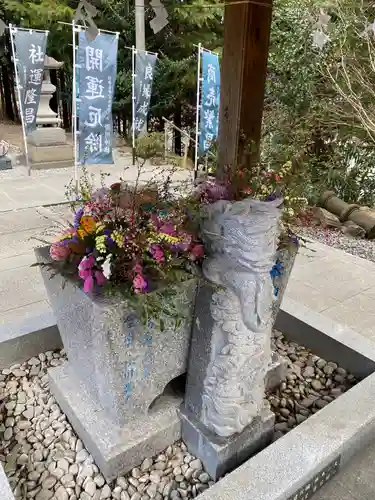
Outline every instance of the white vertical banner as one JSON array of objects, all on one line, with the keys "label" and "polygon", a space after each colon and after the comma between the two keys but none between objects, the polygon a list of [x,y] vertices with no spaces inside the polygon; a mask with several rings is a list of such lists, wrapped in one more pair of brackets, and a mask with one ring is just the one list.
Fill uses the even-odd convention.
[{"label": "white vertical banner", "polygon": [[197,84],[196,89],[197,87],[196,104],[196,122],[195,145],[195,151],[194,174],[194,179],[197,179],[198,168],[199,142],[199,138],[200,134],[199,128],[200,120],[200,97],[201,75],[201,54],[202,48],[200,42],[198,45],[198,55],[197,78]]}]

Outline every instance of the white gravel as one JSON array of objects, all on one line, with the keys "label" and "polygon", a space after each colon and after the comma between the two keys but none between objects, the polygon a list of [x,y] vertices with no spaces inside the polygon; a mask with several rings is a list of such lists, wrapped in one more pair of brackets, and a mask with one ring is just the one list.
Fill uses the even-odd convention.
[{"label": "white gravel", "polygon": [[272,347],[284,360],[287,364],[287,373],[285,379],[276,390],[266,396],[276,416],[275,429],[275,439],[277,439],[318,411],[326,406],[357,383],[355,377],[333,361],[328,361],[315,355],[308,349],[286,339],[281,332],[273,331]]},{"label": "white gravel", "polygon": [[356,238],[343,234],[339,229],[327,228],[323,228],[319,226],[295,226],[293,229],[296,233],[298,235],[308,239],[314,240],[327,245],[373,262],[375,262],[375,240],[371,240]]},{"label": "white gravel", "polygon": [[[105,481],[94,461],[74,431],[49,390],[46,369],[52,366],[57,366],[66,359],[64,351],[42,353],[22,364],[17,364],[0,372],[0,459],[17,500],[105,500],[109,499],[120,500],[174,500],[195,498],[214,483],[204,469],[200,460],[189,454],[184,442],[178,442],[153,459],[147,458],[127,476],[120,476],[110,484]],[[288,367],[286,378],[276,390],[266,396],[276,416],[275,427],[275,439],[280,437],[343,393],[356,383],[355,378],[336,364],[313,355],[308,349],[286,340],[280,332],[274,332],[272,343],[275,351],[286,360]]]},{"label": "white gravel", "polygon": [[21,365],[17,364],[0,372],[0,457],[11,486],[17,500],[107,500],[191,499],[196,497],[213,483],[203,468],[201,461],[188,453],[185,444],[180,442],[168,447],[163,453],[153,459],[147,458],[126,477],[120,476],[111,485],[105,481],[93,459],[73,430],[48,388],[47,367],[59,365],[65,358],[64,352],[45,352]]}]

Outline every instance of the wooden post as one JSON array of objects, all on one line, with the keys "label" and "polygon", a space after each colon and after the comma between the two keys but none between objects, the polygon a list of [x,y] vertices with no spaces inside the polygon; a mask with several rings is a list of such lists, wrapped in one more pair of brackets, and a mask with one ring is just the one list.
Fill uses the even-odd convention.
[{"label": "wooden post", "polygon": [[224,165],[235,165],[245,144],[253,143],[258,148],[260,141],[268,54],[273,0],[243,0],[243,2],[226,5],[224,19],[224,44],[221,77],[221,94],[219,140],[219,161],[221,169]]}]

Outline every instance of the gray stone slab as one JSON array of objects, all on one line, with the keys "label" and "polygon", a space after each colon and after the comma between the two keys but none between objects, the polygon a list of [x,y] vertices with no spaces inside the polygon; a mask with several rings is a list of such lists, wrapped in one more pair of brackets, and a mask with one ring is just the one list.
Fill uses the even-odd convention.
[{"label": "gray stone slab", "polygon": [[184,442],[188,444],[189,453],[199,457],[204,465],[205,469],[215,481],[228,472],[237,467],[250,457],[267,446],[272,440],[274,432],[274,424],[275,416],[267,407],[241,434],[236,434],[228,438],[221,438],[209,430],[190,412],[189,413],[183,405],[180,409],[182,424],[182,438]]},{"label": "gray stone slab", "polygon": [[[173,319],[165,317],[165,329],[161,330],[156,323],[157,318],[149,320],[147,327],[137,321],[136,315],[123,298],[86,295],[74,282],[66,282],[59,274],[51,279],[51,271],[42,267],[42,272],[49,297],[69,360],[77,378],[85,382],[93,398],[99,400],[114,422],[122,424],[146,415],[154,399],[162,393],[165,388],[172,380],[186,372],[190,341],[191,320],[196,288],[196,280],[190,280],[179,285],[176,289],[176,295],[167,299],[178,301],[186,316],[177,328]],[[49,253],[47,248],[37,250],[38,261],[48,262]]]},{"label": "gray stone slab", "polygon": [[365,377],[375,371],[375,343],[351,329],[332,320],[328,317],[312,310],[303,305],[288,298],[284,298],[276,323],[276,328],[284,333],[286,338],[310,348],[314,353],[329,360],[333,360],[360,379]]},{"label": "gray stone slab", "polygon": [[[35,146],[48,146],[66,144],[66,135],[65,130],[59,127],[41,127],[28,134],[28,143]],[[71,155],[73,154],[72,151],[73,147],[70,144]]]},{"label": "gray stone slab", "polygon": [[35,261],[35,255],[28,253],[19,255],[6,257],[0,259],[0,272],[12,269],[17,269],[23,267],[28,267],[32,265]]},{"label": "gray stone slab", "polygon": [[125,473],[142,462],[147,457],[151,457],[161,451],[181,437],[181,425],[177,410],[183,398],[171,392],[163,395],[148,415],[121,427],[114,424],[108,417],[102,406],[93,400],[83,382],[76,378],[68,363],[49,370],[51,390],[75,430],[82,440],[106,479],[110,481],[120,474]]},{"label": "gray stone slab", "polygon": [[2,318],[0,315],[0,369],[6,368],[16,363],[21,363],[30,358],[37,355],[41,352],[51,350],[62,349],[62,343],[61,339],[54,316],[50,308],[44,304],[44,307],[25,312],[22,308],[17,310],[18,316],[15,314],[13,318],[8,317],[7,323],[2,323]]},{"label": "gray stone slab", "polygon": [[34,228],[23,231],[16,232],[12,233],[5,233],[0,235],[0,259],[22,255],[29,252],[31,255],[35,247],[39,244],[36,238],[40,237],[40,230]]},{"label": "gray stone slab", "polygon": [[16,210],[0,214],[0,234],[12,233],[42,228],[50,227],[53,223],[52,221],[48,219],[48,213],[45,209],[29,208],[31,209]]},{"label": "gray stone slab", "polygon": [[12,169],[12,162],[10,157],[6,155],[7,156],[4,156],[0,157],[0,170],[5,170]]},{"label": "gray stone slab", "polygon": [[3,469],[0,462],[0,499],[3,500],[15,500],[12,492]]},{"label": "gray stone slab", "polygon": [[375,453],[375,444],[373,441],[369,446],[359,452],[357,456],[332,479],[332,480],[322,487],[320,491],[315,493],[311,500],[373,500],[375,496],[375,477],[374,473]]},{"label": "gray stone slab", "polygon": [[46,294],[44,284],[38,269],[34,267],[21,267],[21,268],[5,270],[0,272],[0,313],[34,303],[45,300]]},{"label": "gray stone slab", "polygon": [[213,326],[213,321],[210,309],[211,299],[214,291],[213,287],[206,285],[200,285],[198,290],[195,308],[195,325],[192,329],[199,327],[199,334],[192,336],[191,341],[189,358],[189,362],[193,367],[189,369],[186,388],[185,401],[185,405],[188,411],[200,417],[202,412],[202,395],[204,391],[204,382],[206,375],[206,369],[209,364],[211,357],[211,334]]},{"label": "gray stone slab", "polygon": [[[334,461],[339,460],[343,468],[358,452],[372,442],[375,430],[375,374],[372,374],[347,392],[245,463],[233,472],[229,474],[199,497],[200,500],[286,500],[294,497],[299,490],[309,484],[317,475]],[[361,496],[355,499],[362,500]]]}]

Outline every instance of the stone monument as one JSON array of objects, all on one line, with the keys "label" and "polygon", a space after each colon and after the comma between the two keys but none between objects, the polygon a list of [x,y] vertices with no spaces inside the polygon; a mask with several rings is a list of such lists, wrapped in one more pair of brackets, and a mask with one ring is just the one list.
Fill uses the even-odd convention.
[{"label": "stone monument", "polygon": [[7,154],[9,150],[9,145],[6,141],[2,140],[0,142],[0,170],[12,169],[12,163],[11,159]]},{"label": "stone monument", "polygon": [[60,69],[64,63],[56,61],[55,59],[45,55],[44,77],[41,89],[41,93],[36,122],[37,126],[36,130],[30,133],[27,138],[29,146],[29,155],[32,169],[42,169],[72,167],[73,163],[73,150],[72,145],[67,143],[65,131],[60,126],[61,120],[49,105],[51,99],[56,90],[50,79],[50,70]]},{"label": "stone monument", "polygon": [[272,365],[271,341],[273,302],[273,286],[269,271],[275,263],[281,211],[279,207],[282,200],[267,202],[248,199],[235,203],[220,201],[208,207],[208,217],[203,227],[203,237],[208,248],[208,257],[204,263],[203,273],[213,285],[204,284],[200,288],[196,304],[196,317],[193,328],[185,402],[181,409],[182,423],[182,436],[190,452],[201,459],[207,471],[215,480],[230,471],[269,443],[273,435],[274,416],[264,399],[267,377]]}]

